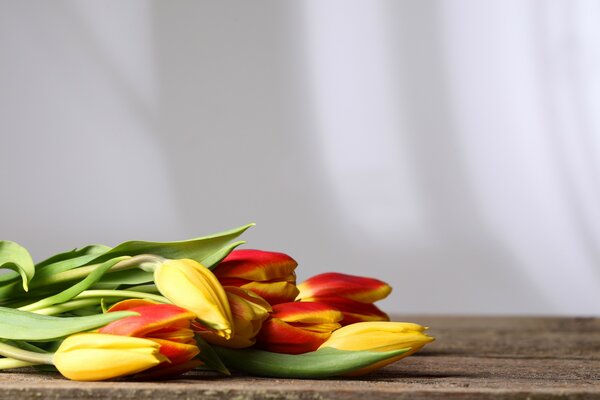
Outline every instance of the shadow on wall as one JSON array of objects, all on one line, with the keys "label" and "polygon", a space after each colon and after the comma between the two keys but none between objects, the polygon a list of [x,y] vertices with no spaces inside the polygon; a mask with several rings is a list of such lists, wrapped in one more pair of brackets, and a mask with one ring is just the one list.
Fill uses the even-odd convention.
[{"label": "shadow on wall", "polygon": [[430,236],[427,248],[417,249],[401,246],[379,246],[369,238],[355,240],[362,232],[340,232],[345,216],[332,201],[317,138],[328,133],[318,131],[318,110],[312,109],[306,61],[302,56],[302,37],[306,35],[289,5],[272,2],[268,8],[242,3],[188,3],[178,8],[163,2],[153,2],[153,27],[160,100],[154,133],[168,161],[169,174],[180,218],[188,233],[207,232],[255,220],[260,224],[249,236],[253,247],[265,247],[289,252],[301,261],[300,275],[305,277],[326,270],[378,275],[392,283],[398,290],[383,307],[398,312],[502,312],[519,310],[525,304],[528,311],[549,309],[533,282],[525,281],[510,253],[485,225],[468,182],[460,144],[453,128],[450,94],[446,86],[436,2],[389,2],[386,24],[389,28],[392,71],[398,71],[396,94],[409,123],[402,143],[415,172],[416,191]]}]

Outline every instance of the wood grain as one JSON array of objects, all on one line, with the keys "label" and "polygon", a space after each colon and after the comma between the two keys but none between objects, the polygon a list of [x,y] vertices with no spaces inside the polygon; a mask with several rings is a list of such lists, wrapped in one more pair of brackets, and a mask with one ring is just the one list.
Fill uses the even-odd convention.
[{"label": "wood grain", "polygon": [[587,399],[600,398],[600,319],[590,318],[477,317],[437,317],[412,316],[394,319],[414,321],[427,325],[437,341],[420,353],[381,370],[370,376],[357,379],[313,380],[292,380],[256,378],[237,374],[227,379],[211,373],[192,372],[176,380],[161,382],[138,382],[124,381],[85,383],[68,381],[53,373],[39,373],[30,369],[0,373],[0,399],[31,399],[50,398],[73,399],[131,399],[152,398],[175,399],[362,399],[368,398],[399,399]]}]

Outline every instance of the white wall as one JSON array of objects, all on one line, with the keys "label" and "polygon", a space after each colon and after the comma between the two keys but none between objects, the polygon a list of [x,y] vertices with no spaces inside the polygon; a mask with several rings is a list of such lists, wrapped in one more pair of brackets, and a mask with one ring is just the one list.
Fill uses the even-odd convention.
[{"label": "white wall", "polygon": [[254,221],[259,224],[246,236],[252,247],[286,251],[300,261],[299,278],[331,270],[382,277],[396,287],[384,309],[404,313],[491,313],[600,314],[600,54],[599,3],[590,1],[412,1],[197,2],[39,1],[0,1],[0,237],[25,244],[38,260],[54,252],[94,242],[113,244],[129,239],[174,240],[201,235]]}]

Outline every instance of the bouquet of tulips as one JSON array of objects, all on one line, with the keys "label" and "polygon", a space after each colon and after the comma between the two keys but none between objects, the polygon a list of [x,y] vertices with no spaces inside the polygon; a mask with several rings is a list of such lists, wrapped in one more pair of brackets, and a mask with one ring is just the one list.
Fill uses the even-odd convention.
[{"label": "bouquet of tulips", "polygon": [[69,379],[91,381],[130,376],[145,379],[172,377],[194,369],[212,370],[225,374],[231,369],[255,375],[288,378],[321,378],[365,374],[416,352],[434,339],[423,332],[426,328],[412,323],[390,322],[388,316],[372,303],[390,294],[390,285],[376,279],[337,273],[323,273],[296,286],[296,261],[286,254],[259,250],[236,250],[244,241],[235,241],[250,225],[200,238],[168,243],[132,241],[113,247],[93,245],[55,255],[35,265],[27,249],[14,242],[0,240],[0,269],[7,269],[0,278],[0,369],[25,367],[54,368]]}]

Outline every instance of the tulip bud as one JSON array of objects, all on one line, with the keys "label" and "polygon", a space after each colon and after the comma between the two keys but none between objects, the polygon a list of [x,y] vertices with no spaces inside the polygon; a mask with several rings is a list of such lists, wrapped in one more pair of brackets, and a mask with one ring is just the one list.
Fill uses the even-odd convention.
[{"label": "tulip bud", "polygon": [[229,348],[243,348],[251,346],[256,342],[255,338],[261,328],[264,321],[268,318],[271,311],[272,310],[270,304],[252,291],[230,286],[224,286],[233,316],[234,330],[234,335],[228,340],[218,336],[210,332],[200,332],[202,336],[207,342]]},{"label": "tulip bud", "polygon": [[313,351],[329,338],[332,332],[342,326],[338,323],[342,318],[342,314],[336,309],[325,304],[313,302],[293,302],[274,305],[271,317],[264,324],[257,337],[257,346],[272,352],[292,354],[298,354]]},{"label": "tulip bud", "polygon": [[120,302],[110,308],[109,312],[124,310],[134,311],[140,315],[127,317],[112,322],[99,330],[100,333],[145,338],[160,344],[160,352],[169,359],[170,366],[161,365],[160,369],[186,363],[194,358],[200,352],[195,341],[193,332],[190,328],[190,324],[197,317],[194,313],[172,304],[157,304],[144,300],[131,299]]},{"label": "tulip bud", "polygon": [[233,328],[231,312],[225,291],[213,273],[196,261],[188,259],[166,260],[155,269],[154,276],[155,283],[161,294],[177,305],[194,313],[202,324],[214,331],[218,335],[227,339],[231,337]]},{"label": "tulip bud", "polygon": [[215,275],[224,286],[234,286],[253,291],[273,305],[280,303],[293,301],[298,294],[296,286],[296,278],[294,270],[297,266],[297,262],[287,255],[282,253],[254,250],[235,250],[228,255],[214,270]]},{"label": "tulip bud", "polygon": [[342,312],[344,317],[340,324],[347,325],[359,322],[376,321],[389,321],[388,315],[371,303],[386,297],[391,291],[391,287],[383,281],[372,278],[336,273],[325,273],[313,277],[298,285],[299,293],[297,300],[303,301],[324,303],[336,308]]},{"label": "tulip bud", "polygon": [[340,350],[384,352],[409,348],[408,352],[402,354],[383,361],[378,362],[368,367],[352,372],[350,375],[354,376],[366,374],[414,353],[419,350],[428,343],[435,339],[423,332],[428,328],[412,323],[394,322],[361,322],[343,327],[333,332],[329,339],[320,346],[320,349],[328,347]]},{"label": "tulip bud", "polygon": [[151,368],[169,360],[159,352],[159,344],[146,339],[97,333],[84,333],[70,336],[64,340],[53,357],[53,363],[62,375],[72,380],[93,381],[109,379],[134,374]]},{"label": "tulip bud", "polygon": [[323,297],[340,297],[356,301],[362,303],[372,303],[388,296],[392,289],[389,285],[382,281],[372,278],[330,272],[317,275],[298,285],[299,294],[298,297],[305,301]]}]

